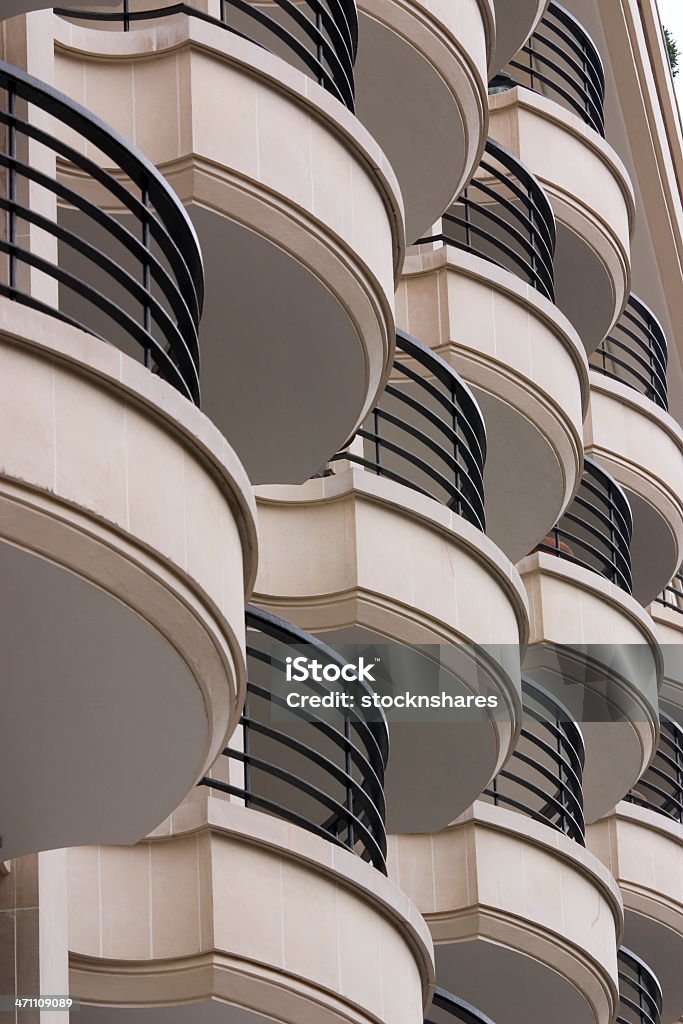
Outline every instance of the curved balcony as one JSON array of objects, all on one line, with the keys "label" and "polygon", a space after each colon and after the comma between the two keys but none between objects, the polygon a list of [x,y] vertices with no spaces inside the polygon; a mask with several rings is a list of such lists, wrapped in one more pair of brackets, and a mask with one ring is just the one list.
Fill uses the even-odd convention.
[{"label": "curved balcony", "polygon": [[[101,11],[70,6],[53,8],[56,15],[93,28],[108,28],[131,31],[174,15],[196,18],[209,24],[219,25],[228,31],[247,39],[280,56],[294,67],[311,77],[353,112],[354,108],[354,65],[358,43],[358,16],[353,0],[305,0],[301,5],[294,5],[284,0],[274,0],[272,13],[245,0],[221,0],[215,5],[194,6],[187,3],[164,2],[153,5],[147,0],[121,0],[114,11]],[[209,11],[216,6],[215,18]]]},{"label": "curved balcony", "polygon": [[[600,366],[591,370],[591,402],[584,428],[585,450],[610,471],[626,492],[633,514],[633,534],[631,546],[633,573],[633,593],[643,606],[649,604],[665,587],[680,563],[683,547],[683,429],[665,410],[666,393],[661,353],[662,336],[653,323],[650,355],[635,343],[650,344],[642,318],[640,329],[628,327],[631,353],[615,356],[613,337],[604,344],[610,355],[595,354],[608,367],[606,374]],[[623,331],[612,336],[622,340]],[[650,360],[650,369],[646,371],[644,364]],[[637,383],[633,373],[640,375]]]},{"label": "curved balcony", "polygon": [[[544,1024],[551,1004],[553,1020],[565,1024],[590,1024],[614,1019],[618,1002],[616,949],[621,938],[622,912],[620,893],[607,868],[581,845],[556,829],[512,810],[480,801],[437,835],[389,836],[389,875],[416,903],[433,935],[438,982],[494,1020],[520,1024]],[[428,1013],[428,1020],[443,1024],[449,1015]]]},{"label": "curved balcony", "polygon": [[432,998],[432,1003],[424,1024],[440,1024],[444,1021],[456,1020],[462,1024],[494,1024],[491,1020],[474,1007],[441,988],[437,988]]},{"label": "curved balcony", "polygon": [[438,232],[420,240],[420,250],[408,254],[397,294],[398,323],[423,339],[467,380],[481,406],[487,424],[488,450],[484,481],[489,501],[486,531],[513,561],[519,559],[545,535],[571,500],[582,466],[582,425],[588,397],[588,373],[584,349],[573,327],[553,303],[555,224],[551,206],[540,184],[511,152],[489,138],[479,170],[458,201],[442,218]]},{"label": "curved balcony", "polygon": [[601,57],[591,37],[576,18],[560,4],[551,0],[537,28],[509,65],[510,74],[516,83],[550,98],[578,116],[603,138],[605,134],[604,102],[605,98],[605,75]]},{"label": "curved balcony", "polygon": [[[683,953],[683,883],[680,870],[680,861],[683,850],[683,826],[670,815],[671,803],[643,787],[639,784],[635,792],[635,802],[622,802],[608,816],[589,828],[587,838],[589,847],[613,874],[620,887],[625,907],[625,939],[629,945],[647,953],[648,963],[658,980],[648,997],[638,998],[636,965],[632,965],[635,976],[624,994],[631,1000],[630,1010],[623,1006],[620,1018],[628,1024],[640,1024],[641,1017],[633,1016],[642,1005],[658,1020],[660,1010],[664,1021],[677,1020],[683,1011],[683,983],[679,966]],[[654,763],[665,764],[669,775],[669,747],[661,743]],[[677,784],[667,781],[663,787],[672,794]],[[620,972],[627,967],[620,959]]]},{"label": "curved balcony", "polygon": [[[0,729],[0,773],[23,781],[21,787],[5,787],[0,801],[4,857],[81,843],[134,842],[160,822],[212,763],[237,723],[244,694],[244,595],[252,589],[256,556],[255,510],[249,480],[227,442],[199,411],[197,333],[203,284],[201,260],[192,226],[172,191],[144,158],[92,115],[22,72],[0,64],[3,141],[0,153],[0,205],[5,215],[0,243],[0,353],[2,460],[0,480],[2,574],[14,597],[2,618],[5,712]],[[103,173],[84,152],[91,148],[107,154],[115,170]],[[184,721],[182,739],[168,747],[170,723]],[[110,214],[111,201],[128,210],[126,223]],[[138,785],[152,770],[158,776],[153,788]],[[60,169],[68,163],[74,172],[64,181]]]},{"label": "curved balcony", "polygon": [[[403,259],[403,213],[398,184],[386,157],[349,108],[353,105],[352,68],[356,42],[355,9],[347,0],[312,0],[310,5],[265,6],[237,0],[225,6],[229,25],[220,20],[220,8],[158,7],[149,18],[151,3],[135,4],[128,14],[130,31],[108,31],[88,26],[111,23],[71,10],[69,19],[53,17],[57,87],[83,101],[136,142],[176,190],[191,216],[206,258],[206,292],[202,323],[203,407],[232,444],[254,482],[299,483],[318,470],[350,437],[380,394],[392,360],[395,276]],[[168,109],[169,97],[177,97],[177,107],[159,121],[159,104]],[[125,12],[117,12],[114,27],[125,28]],[[269,429],[253,430],[254,423],[267,424]],[[231,96],[228,106],[216,97]]]},{"label": "curved balcony", "polygon": [[629,950],[622,946],[617,953],[619,972],[620,1004],[616,1020],[618,1024],[660,1024],[662,1013],[662,992],[657,978],[647,964]]},{"label": "curved balcony", "polygon": [[[622,161],[596,128],[588,124],[585,118],[553,90],[535,91],[506,78],[490,95],[490,134],[513,151],[534,173],[547,193],[557,221],[557,239],[555,251],[555,301],[577,330],[588,354],[592,353],[610,332],[624,308],[630,289],[630,239],[635,217],[634,190]],[[564,59],[573,61],[573,40],[556,47],[564,50]],[[524,78],[521,71],[513,69],[516,76]],[[545,52],[556,53],[545,43]],[[536,70],[535,87],[541,84]]]},{"label": "curved balcony", "polygon": [[[473,720],[447,715],[428,720],[390,720],[392,756],[386,778],[388,828],[403,831],[430,831],[443,826],[477,797],[502,765],[514,744],[519,708],[519,645],[524,645],[526,612],[515,570],[481,531],[484,516],[481,474],[486,450],[484,425],[475,400],[446,362],[411,338],[398,334],[396,362],[385,395],[348,450],[340,454],[326,474],[298,488],[258,488],[261,558],[255,600],[263,607],[336,644],[352,644],[356,652],[370,648],[386,667],[394,687],[410,689],[423,672],[444,673],[450,691],[466,703],[485,693],[493,697],[497,710],[478,710]],[[422,798],[428,786],[431,800]]]},{"label": "curved balcony", "polygon": [[660,323],[651,310],[636,296],[631,294],[624,312],[610,334],[590,357],[590,367],[610,379],[624,383],[637,391],[666,411],[668,406],[667,364],[668,360],[668,349],[666,337]]},{"label": "curved balcony", "polygon": [[484,793],[495,805],[519,811],[585,845],[585,829],[582,780],[585,757],[585,749],[581,730],[558,700],[529,679],[523,678],[522,685],[524,721],[517,744],[510,759]]},{"label": "curved balcony", "polygon": [[650,606],[649,611],[656,625],[657,633],[662,649],[664,664],[663,682],[660,693],[660,708],[678,721],[683,721],[683,571],[679,571]]},{"label": "curved balcony", "polygon": [[660,712],[660,736],[659,745],[653,758],[645,771],[626,798],[628,802],[647,808],[665,815],[678,823],[683,825],[683,728],[666,714]]},{"label": "curved balcony", "polygon": [[246,807],[272,815],[352,851],[386,874],[385,804],[383,786],[389,751],[388,727],[381,713],[371,718],[361,707],[361,696],[373,693],[367,684],[317,682],[311,679],[297,689],[319,702],[344,692],[356,701],[357,708],[332,715],[320,711],[291,709],[286,698],[291,686],[286,680],[286,657],[306,656],[319,661],[321,674],[343,670],[347,663],[338,653],[309,634],[253,606],[247,609],[247,695],[239,728],[202,784],[214,791],[237,798]]},{"label": "curved balcony", "polygon": [[628,500],[615,480],[592,460],[586,459],[584,477],[573,503],[541,545],[518,565],[528,593],[531,611],[531,641],[524,664],[525,672],[567,706],[574,720],[580,723],[586,746],[584,788],[586,820],[593,821],[624,797],[645,769],[657,745],[659,728],[657,692],[662,670],[662,654],[657,641],[654,623],[630,594],[630,512]]}]

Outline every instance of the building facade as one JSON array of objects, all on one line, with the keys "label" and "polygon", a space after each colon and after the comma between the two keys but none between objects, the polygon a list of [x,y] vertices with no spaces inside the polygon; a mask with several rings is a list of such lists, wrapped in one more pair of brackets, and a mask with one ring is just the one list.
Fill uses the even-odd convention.
[{"label": "building facade", "polygon": [[673,1024],[683,1018],[683,138],[656,0],[75,0],[45,10],[39,0],[3,0],[0,12],[0,632],[4,666],[0,745],[0,1012],[16,1023],[75,1019],[91,1024]]}]

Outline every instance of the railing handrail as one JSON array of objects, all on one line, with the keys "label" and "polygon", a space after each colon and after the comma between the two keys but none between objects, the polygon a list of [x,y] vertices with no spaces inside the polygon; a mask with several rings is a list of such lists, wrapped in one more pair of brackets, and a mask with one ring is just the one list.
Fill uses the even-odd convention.
[{"label": "railing handrail", "polygon": [[[249,678],[245,707],[242,717],[243,750],[229,744],[222,753],[230,761],[244,765],[244,785],[214,777],[204,777],[202,785],[244,801],[245,805],[271,814],[356,853],[386,874],[386,848],[384,776],[389,754],[389,730],[383,710],[375,707],[366,715],[359,701],[343,712],[343,729],[312,709],[297,713],[271,685],[261,685]],[[248,665],[262,664],[282,673],[285,664],[268,649],[264,651],[248,640],[250,630],[293,651],[305,650],[326,665],[347,666],[347,660],[320,639],[262,609],[249,605],[246,611]],[[260,717],[251,710],[254,699],[261,707],[280,708],[290,718],[305,724],[307,739],[287,732],[286,725],[271,717]],[[315,805],[315,815],[280,796],[273,797],[254,780],[254,772],[285,787],[288,798],[294,793]],[[309,777],[278,758],[283,750],[300,758],[312,769]],[[310,679],[305,684],[306,689],[322,697],[331,692],[329,684]],[[373,691],[364,680],[344,684],[344,690],[372,696]],[[270,756],[263,756],[251,748],[255,737],[270,744]],[[343,766],[332,758],[331,749],[343,755]],[[323,749],[316,749],[313,740],[322,736]]]},{"label": "railing handrail", "polygon": [[[589,457],[584,456],[584,472],[579,489],[573,501],[550,533],[555,541],[553,545],[543,542],[536,549],[598,573],[628,593],[632,593],[632,581],[630,547],[633,528],[633,517],[627,496],[620,484],[601,466]],[[596,527],[585,515],[585,509],[599,521],[602,526]],[[591,537],[590,541],[572,530],[571,526],[577,526]],[[604,504],[608,512],[594,504],[596,497]],[[572,548],[572,544],[582,553],[583,557]]]},{"label": "railing handrail", "polygon": [[[492,1020],[486,1015],[470,1004],[454,995],[445,989],[437,987],[432,998],[432,1005],[447,1012],[462,1024],[493,1024]],[[434,1024],[427,1015],[423,1024]]]},{"label": "railing handrail", "polygon": [[[474,395],[457,373],[439,354],[403,331],[397,331],[394,373],[402,376],[403,382],[422,390],[418,401],[391,379],[376,405],[356,435],[371,446],[372,455],[358,454],[351,448],[337,454],[332,461],[349,461],[439,501],[483,531],[485,523],[483,474],[487,448],[485,423]],[[411,359],[443,386],[444,391],[411,367]],[[431,400],[451,418],[448,423],[428,406]],[[400,442],[387,436],[383,429],[385,423],[395,429]],[[436,438],[427,432],[426,427],[437,432]],[[400,415],[392,410],[391,402],[399,409]],[[413,416],[410,420],[405,409]]]},{"label": "railing handrail", "polygon": [[[683,614],[683,566],[665,587],[662,593],[655,598],[655,603],[659,604],[672,609],[677,612]],[[672,595],[676,601],[667,600],[667,594]]]},{"label": "railing handrail", "polygon": [[[526,677],[522,677],[523,713],[537,728],[535,732],[523,725],[518,743],[509,760],[484,793],[495,805],[511,808],[563,833],[585,846],[585,822],[583,810],[582,778],[585,761],[585,745],[580,728],[565,706],[553,694]],[[529,699],[548,712],[549,718],[538,712]],[[514,768],[520,762],[527,774],[521,774]]]},{"label": "railing handrail", "polygon": [[658,747],[648,767],[625,798],[627,802],[659,813],[683,825],[683,729],[680,724],[664,712],[660,711],[660,739]]},{"label": "railing handrail", "polygon": [[[554,270],[553,263],[556,240],[556,223],[551,203],[539,181],[515,154],[495,140],[489,138],[479,167],[491,178],[511,191],[518,205],[490,187],[482,176],[474,176],[453,205],[442,215],[442,232],[419,238],[415,245],[438,241],[472,253],[522,278],[552,301],[554,297]],[[500,209],[493,209],[491,202],[473,199],[471,193],[482,194],[485,200],[490,200]],[[460,205],[464,208],[465,217],[449,212]],[[464,234],[464,238],[447,229],[454,224]],[[477,215],[487,226],[473,222],[473,215]],[[505,174],[487,158],[502,166],[510,174]]]},{"label": "railing handrail", "polygon": [[542,83],[557,100],[579,116],[603,138],[605,133],[604,113],[605,73],[602,58],[589,33],[575,16],[555,0],[551,0],[539,25],[520,52],[530,59],[527,67],[518,57],[510,61],[510,68],[528,78],[528,82],[513,78],[518,84],[536,91],[536,82]]},{"label": "railing handrail", "polygon": [[121,11],[107,12],[59,7],[53,8],[56,15],[73,20],[120,24],[124,31],[129,31],[132,24],[182,14],[219,27],[272,52],[265,44],[230,24],[227,13],[232,9],[256,23],[286,46],[322,86],[353,112],[355,103],[354,67],[358,44],[358,18],[355,0],[304,0],[313,13],[313,20],[302,11],[295,0],[272,0],[273,4],[283,11],[295,30],[307,38],[310,49],[297,34],[248,0],[221,0],[221,16],[217,18],[184,2],[140,11],[130,11],[126,3]]},{"label": "railing handrail", "polygon": [[[0,86],[8,95],[7,109],[0,112],[0,121],[8,130],[7,152],[0,153],[0,164],[6,169],[10,184],[0,204],[9,216],[8,239],[0,241],[0,249],[9,259],[8,283],[0,285],[0,294],[109,341],[92,323],[74,319],[58,305],[52,305],[21,289],[16,277],[19,263],[34,268],[76,294],[104,314],[143,348],[147,365],[155,364],[160,375],[198,405],[199,401],[199,366],[198,333],[204,294],[203,262],[195,230],[181,201],[152,163],[104,121],[61,93],[18,68],[0,60]],[[62,266],[21,245],[11,229],[19,217],[64,244],[104,272],[134,302],[145,308],[141,323],[122,306],[82,276],[77,277]],[[86,177],[106,189],[115,202],[134,217],[146,241],[141,241],[102,207],[50,175],[21,160],[16,149],[17,136],[45,147],[57,157],[77,167]],[[142,281],[138,281],[120,263],[62,223],[19,201],[16,179],[29,182],[82,213],[140,263]],[[14,102],[18,99],[43,111],[104,155],[124,175],[124,182],[63,140],[17,114]],[[167,308],[152,293],[155,284],[175,315],[175,324]],[[157,244],[167,265],[154,256],[150,243]],[[153,323],[163,335],[167,348],[153,335]],[[139,199],[133,192],[127,181],[141,192]]]},{"label": "railing handrail", "polygon": [[[630,1024],[631,1016],[623,1016],[624,1008],[639,1017],[639,1024],[660,1024],[663,1001],[662,990],[658,979],[650,967],[631,950],[621,945],[617,952],[620,1005],[620,1011],[616,1018],[616,1024]],[[625,985],[630,986],[638,996],[638,1001],[633,1000],[624,990]],[[647,1007],[642,1004],[647,1001]]]},{"label": "railing handrail", "polygon": [[631,294],[620,319],[607,337],[590,357],[591,368],[612,379],[622,382],[638,391],[665,410],[668,406],[667,368],[668,360],[668,349],[666,336],[660,322],[651,309],[635,295]]}]

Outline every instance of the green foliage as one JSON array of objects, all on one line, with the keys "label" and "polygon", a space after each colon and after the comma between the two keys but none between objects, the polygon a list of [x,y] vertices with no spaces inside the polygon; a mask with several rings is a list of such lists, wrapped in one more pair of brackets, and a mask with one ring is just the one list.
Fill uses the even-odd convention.
[{"label": "green foliage", "polygon": [[674,77],[677,75],[680,69],[679,64],[680,52],[676,40],[668,29],[664,27],[664,34],[672,73]]}]

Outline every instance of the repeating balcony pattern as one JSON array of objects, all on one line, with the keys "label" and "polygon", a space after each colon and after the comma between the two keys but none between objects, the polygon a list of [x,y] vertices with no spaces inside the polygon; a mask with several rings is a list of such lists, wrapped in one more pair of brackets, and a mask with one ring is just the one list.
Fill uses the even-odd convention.
[{"label": "repeating balcony pattern", "polygon": [[341,669],[347,664],[341,656],[313,636],[264,611],[251,606],[247,610],[247,699],[241,720],[242,743],[240,748],[235,737],[223,753],[228,763],[227,781],[219,776],[223,765],[201,784],[244,801],[245,806],[268,813],[351,850],[386,874],[386,848],[384,778],[388,757],[388,727],[380,711],[373,709],[373,718],[365,717],[360,704],[360,693],[372,693],[365,683],[307,681],[297,685],[308,694],[323,697],[338,692],[358,695],[355,708],[331,713],[290,709],[285,696],[286,658],[304,655],[319,660],[322,673],[329,665]]},{"label": "repeating balcony pattern", "polygon": [[630,547],[633,528],[632,513],[625,492],[610,475],[591,459],[584,458],[584,474],[577,494],[569,508],[538,549],[598,573],[630,594],[632,590],[632,580]]},{"label": "repeating balcony pattern", "polygon": [[[5,215],[0,234],[0,295],[59,319],[133,355],[141,353],[145,365],[196,404],[200,404],[198,332],[203,300],[203,272],[201,255],[192,224],[174,192],[152,165],[113,130],[82,107],[23,72],[3,62],[0,66],[0,207]],[[87,152],[103,153],[111,170],[104,170]],[[124,210],[123,216],[107,212],[112,207]]]},{"label": "repeating balcony pattern", "polygon": [[485,797],[496,806],[509,807],[562,832],[585,846],[585,829],[582,782],[585,752],[581,730],[569,713],[556,698],[527,678],[523,678],[522,685],[524,722],[516,748],[507,766],[501,770],[485,792]]},{"label": "repeating balcony pattern", "polygon": [[444,989],[436,987],[429,1012],[423,1024],[447,1024],[451,1021],[457,1021],[461,1024],[493,1024],[490,1018],[468,1003],[456,997]]},{"label": "repeating balcony pattern", "polygon": [[54,8],[57,15],[99,27],[116,27],[126,31],[145,26],[151,22],[177,14],[191,17],[220,26],[278,55],[314,79],[350,109],[354,110],[354,71],[358,42],[358,16],[354,0],[275,0],[269,7],[244,0],[220,0],[220,16],[216,17],[185,3],[139,8],[134,0],[123,0],[122,8],[113,12],[76,10],[68,7]]},{"label": "repeating balcony pattern", "polygon": [[396,355],[392,376],[379,402],[356,435],[363,445],[362,454],[352,448],[337,455],[335,460],[347,460],[437,500],[483,531],[485,522],[483,475],[486,456],[486,431],[481,411],[468,387],[448,364],[426,346],[403,332],[396,332]]},{"label": "repeating balcony pattern", "polygon": [[668,357],[667,339],[662,327],[655,315],[637,296],[631,294],[624,312],[610,334],[590,357],[591,368],[614,380],[620,381],[636,390],[664,409],[668,409],[667,367]]},{"label": "repeating balcony pattern", "polygon": [[605,76],[601,57],[592,39],[577,19],[561,5],[551,0],[540,24],[518,55],[508,65],[514,82],[550,97],[581,117],[585,122],[603,137],[605,133],[604,109],[605,91]]},{"label": "repeating balcony pattern", "polygon": [[553,301],[554,295],[554,274],[553,263],[556,239],[555,220],[551,205],[541,185],[531,172],[506,148],[489,137],[477,172],[455,203],[442,217],[440,233],[420,238],[416,244],[438,241],[481,257],[513,273]]},{"label": "repeating balcony pattern", "polygon": [[660,711],[660,741],[655,755],[644,773],[626,798],[628,802],[641,806],[665,815],[678,823],[683,824],[683,729],[675,720]]},{"label": "repeating balcony pattern", "polygon": [[660,1024],[662,1011],[662,990],[656,977],[649,967],[634,953],[622,946],[617,950],[620,1005],[616,1020],[617,1024]]}]

